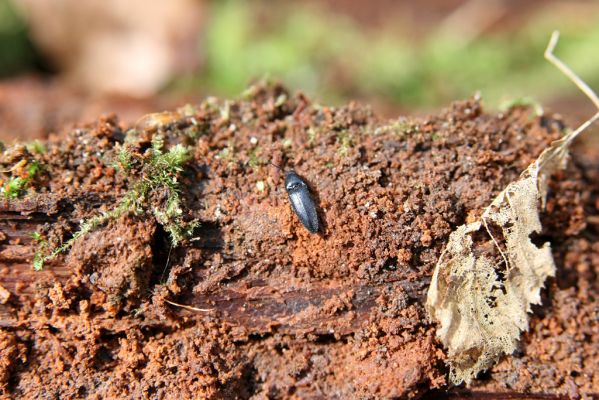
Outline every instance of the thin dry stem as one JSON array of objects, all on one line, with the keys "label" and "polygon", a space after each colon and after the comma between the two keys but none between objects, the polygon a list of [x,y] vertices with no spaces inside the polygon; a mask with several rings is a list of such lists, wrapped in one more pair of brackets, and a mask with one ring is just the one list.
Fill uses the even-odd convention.
[{"label": "thin dry stem", "polygon": [[[593,103],[599,110],[599,97],[575,72],[555,55],[554,51],[559,39],[559,30],[553,32],[544,54],[545,58],[555,66],[579,88]],[[560,146],[562,148],[568,148],[571,143],[578,135],[584,131],[599,119],[599,112],[598,112],[582,124],[575,130],[567,134],[564,141]],[[489,235],[504,259],[508,267],[509,265],[503,252],[497,241],[490,231],[486,221],[485,216],[490,209],[491,205],[485,209],[481,219]],[[535,162],[540,166],[539,162],[542,157],[539,157]],[[506,193],[507,198],[509,203],[509,193]]]},{"label": "thin dry stem", "polygon": [[569,145],[578,135],[584,131],[591,125],[599,119],[599,110],[598,112],[591,117],[591,118],[581,125],[574,131],[570,134],[565,142],[565,147],[569,146]]},{"label": "thin dry stem", "polygon": [[557,30],[553,32],[544,54],[545,58],[557,68],[577,86],[592,102],[598,110],[598,112],[575,130],[569,134],[564,142],[564,148],[567,148],[570,144],[578,135],[584,131],[597,120],[599,119],[599,98],[595,92],[568,66],[553,53],[559,39],[559,32]]},{"label": "thin dry stem", "polygon": [[[546,148],[532,164],[522,173],[519,179],[509,184],[491,203],[484,211],[479,222],[462,225],[454,231],[435,269],[427,300],[427,308],[431,316],[439,321],[441,326],[437,333],[440,339],[449,348],[450,379],[453,383],[470,382],[479,372],[492,366],[502,354],[512,354],[522,331],[528,329],[528,314],[532,304],[539,304],[541,300],[540,292],[547,278],[555,275],[555,265],[549,244],[537,247],[530,239],[530,235],[542,229],[539,213],[539,206],[543,206],[547,191],[547,181],[554,172],[563,167],[566,161],[570,142],[599,118],[599,111],[593,117]],[[504,280],[497,274],[498,264],[494,257],[475,254],[473,238],[469,235],[480,230],[481,223],[506,264],[507,273]],[[552,36],[544,56],[582,90],[599,109],[599,98],[574,72],[553,54],[558,38],[557,31]],[[503,233],[503,238],[496,236],[490,225],[492,221]],[[505,253],[500,243],[505,244]],[[451,257],[445,261],[446,254]]]},{"label": "thin dry stem", "polygon": [[488,234],[491,238],[495,245],[495,246],[501,255],[505,263],[506,269],[509,269],[510,265],[510,264],[507,257],[503,251],[502,251],[501,247],[491,232],[487,222],[487,220],[484,214],[481,216],[481,220]]},{"label": "thin dry stem", "polygon": [[574,82],[577,87],[590,99],[599,111],[599,98],[596,94],[574,71],[558,58],[553,53],[559,39],[559,31],[554,31],[544,54],[545,58],[554,65],[567,77]]},{"label": "thin dry stem", "polygon": [[180,304],[169,300],[165,300],[165,302],[171,305],[185,309],[192,311],[199,312],[209,312],[214,311],[211,309],[207,309],[197,308],[192,306]]}]

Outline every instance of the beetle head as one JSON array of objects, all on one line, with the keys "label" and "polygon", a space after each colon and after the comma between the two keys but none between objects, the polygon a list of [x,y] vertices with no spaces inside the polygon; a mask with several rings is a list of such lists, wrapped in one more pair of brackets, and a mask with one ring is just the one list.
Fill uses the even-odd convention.
[{"label": "beetle head", "polygon": [[303,180],[299,177],[295,171],[291,170],[291,171],[287,172],[285,179],[285,186],[287,191],[290,191],[298,189],[302,187],[305,187],[306,185]]}]

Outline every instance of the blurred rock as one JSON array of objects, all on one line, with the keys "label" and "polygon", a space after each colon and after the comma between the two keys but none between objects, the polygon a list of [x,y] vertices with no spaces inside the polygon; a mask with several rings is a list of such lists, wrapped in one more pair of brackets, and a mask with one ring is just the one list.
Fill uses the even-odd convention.
[{"label": "blurred rock", "polygon": [[16,4],[28,22],[33,40],[65,77],[78,88],[92,92],[117,93],[132,96],[146,96],[156,92],[176,74],[189,72],[197,67],[199,50],[199,37],[204,15],[202,0],[126,0],[55,0],[50,2],[42,0],[17,0]]}]

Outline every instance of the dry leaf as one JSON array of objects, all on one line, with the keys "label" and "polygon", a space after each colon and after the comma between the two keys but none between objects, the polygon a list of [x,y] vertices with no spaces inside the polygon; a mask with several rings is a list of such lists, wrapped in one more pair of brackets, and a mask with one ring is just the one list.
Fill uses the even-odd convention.
[{"label": "dry leaf", "polygon": [[[547,190],[547,182],[551,175],[566,164],[569,145],[574,138],[599,118],[599,112],[593,118],[560,140],[554,142],[522,174],[518,180],[509,184],[493,201],[478,221],[458,227],[450,236],[448,243],[436,266],[429,289],[426,307],[431,318],[439,322],[437,335],[448,350],[451,380],[454,384],[469,383],[481,371],[490,367],[504,354],[511,354],[515,349],[521,332],[528,329],[528,314],[531,310],[531,304],[540,304],[540,291],[547,277],[555,275],[555,267],[549,242],[538,247],[531,241],[531,235],[542,232],[538,209],[544,207]],[[546,53],[547,58],[565,72],[599,106],[596,96],[584,83],[570,76],[572,72],[551,54],[558,38],[555,32]],[[493,243],[491,251],[484,245]]]},{"label": "dry leaf", "polygon": [[[446,248],[436,267],[428,294],[427,307],[430,315],[440,322],[439,337],[448,348],[451,367],[450,379],[457,384],[463,381],[470,382],[480,371],[488,368],[503,354],[509,354],[514,351],[521,331],[527,329],[530,305],[540,303],[540,291],[546,278],[556,273],[549,242],[538,248],[530,239],[531,234],[542,231],[538,210],[539,202],[544,202],[546,194],[546,179],[566,161],[566,152],[560,141],[551,146],[525,172],[518,181],[512,183],[498,195],[484,213],[480,221],[461,226],[451,234]],[[483,229],[489,232],[488,240],[502,241],[503,247],[497,242],[501,255],[500,260],[483,254],[476,256],[473,235]],[[491,231],[502,233],[502,238],[496,233],[491,237]]]}]

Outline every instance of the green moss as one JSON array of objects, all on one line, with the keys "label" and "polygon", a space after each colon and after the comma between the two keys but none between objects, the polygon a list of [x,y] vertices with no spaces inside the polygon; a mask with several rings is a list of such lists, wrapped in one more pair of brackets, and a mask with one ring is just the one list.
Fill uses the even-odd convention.
[{"label": "green moss", "polygon": [[42,142],[38,140],[34,140],[34,141],[27,144],[26,147],[29,152],[33,154],[42,154],[46,152],[46,148],[43,142]]},{"label": "green moss", "polygon": [[403,136],[420,132],[420,127],[417,123],[410,120],[404,117],[401,117],[388,124],[378,127],[374,130],[374,134],[377,135],[385,134],[389,133],[393,133],[399,136]]},{"label": "green moss", "polygon": [[43,239],[42,235],[38,232],[32,232],[30,236],[34,241],[39,242],[43,240]]},{"label": "green moss", "polygon": [[228,122],[230,119],[230,103],[229,101],[225,101],[223,105],[219,110],[220,118],[222,122]]},{"label": "green moss", "polygon": [[311,146],[314,144],[317,138],[318,134],[317,130],[313,127],[309,127],[307,131],[308,139],[308,145]]},{"label": "green moss", "polygon": [[[152,147],[143,155],[137,155],[131,152],[125,146],[117,153],[121,170],[127,173],[135,171],[135,176],[140,176],[130,182],[130,188],[114,208],[101,214],[82,221],[78,231],[67,241],[60,246],[48,252],[46,245],[40,245],[33,261],[35,270],[41,269],[45,263],[70,248],[75,241],[98,227],[129,213],[137,215],[151,214],[170,236],[172,245],[176,247],[181,241],[190,236],[199,224],[196,220],[188,221],[183,217],[183,208],[180,185],[178,178],[185,164],[190,158],[189,149],[179,144],[172,147],[164,152],[164,138],[160,135],[154,135],[152,142]],[[148,203],[152,194],[164,189],[168,190],[168,198],[163,205],[150,207]]]},{"label": "green moss", "polygon": [[33,67],[36,61],[36,55],[33,46],[28,37],[26,22],[21,18],[14,5],[17,2],[4,0],[0,0],[0,47],[1,51],[0,62],[0,77],[7,76]]},{"label": "green moss", "polygon": [[133,158],[130,152],[128,151],[123,147],[121,147],[118,151],[117,156],[117,160],[118,160],[115,166],[117,169],[121,169],[125,172],[129,172],[133,167]]},{"label": "green moss", "polygon": [[188,103],[178,109],[179,113],[184,116],[187,117],[191,117],[196,115],[197,114],[197,110],[193,105]]},{"label": "green moss", "polygon": [[409,135],[410,134],[418,133],[420,129],[418,124],[405,118],[400,118],[394,122],[391,127],[395,132],[401,135],[405,134]]},{"label": "green moss", "polygon": [[531,97],[525,96],[527,97],[520,97],[508,100],[502,102],[499,107],[501,111],[507,111],[513,108],[518,107],[523,107],[531,109],[530,119],[543,115],[544,111],[542,106],[539,101]]},{"label": "green moss", "polygon": [[12,178],[7,182],[3,188],[3,194],[6,199],[11,199],[18,198],[24,191],[26,184],[26,180],[20,177],[15,177],[17,178]]},{"label": "green moss", "polygon": [[250,151],[248,157],[248,164],[251,168],[255,168],[261,165],[263,165],[267,163],[259,157],[260,152],[260,148],[255,148]]},{"label": "green moss", "polygon": [[350,132],[346,130],[342,130],[344,131],[339,132],[337,136],[337,140],[339,144],[338,153],[343,156],[347,155],[349,149],[352,145],[352,138]]},{"label": "green moss", "polygon": [[599,24],[596,15],[565,12],[560,8],[539,10],[527,19],[527,23],[512,29],[494,30],[465,41],[461,25],[428,30],[427,35],[415,38],[410,31],[402,31],[402,26],[411,27],[395,19],[374,29],[366,29],[350,19],[305,2],[256,2],[225,0],[211,3],[211,17],[207,22],[203,46],[205,65],[194,76],[175,81],[174,86],[187,89],[191,87],[227,95],[239,94],[253,78],[268,75],[281,80],[290,88],[300,90],[328,104],[344,102],[343,98],[375,98],[380,102],[430,108],[445,104],[458,98],[468,97],[480,90],[488,105],[497,106],[506,95],[560,96],[578,90],[562,77],[542,58],[549,34],[557,26],[563,33],[558,52],[593,88],[599,81],[598,57]]},{"label": "green moss", "polygon": [[192,124],[192,125],[186,128],[182,131],[182,133],[194,142],[201,136],[205,134],[206,132],[205,128],[201,127],[200,126],[196,124]]},{"label": "green moss", "polygon": [[40,271],[43,267],[44,259],[44,255],[48,247],[48,243],[39,232],[33,232],[30,236],[37,244],[37,248],[34,257],[33,262],[33,266],[36,271]]},{"label": "green moss", "polygon": [[[14,176],[8,179],[8,180],[1,188],[3,195],[6,199],[15,199],[21,197],[32,183],[41,168],[40,163],[36,160],[32,160],[27,162],[18,176]],[[21,170],[15,166],[10,170],[17,169]]]},{"label": "green moss", "polygon": [[217,155],[216,157],[221,160],[226,161],[228,166],[232,165],[236,160],[235,151],[235,149],[232,141],[228,141],[227,147],[223,148]]}]

